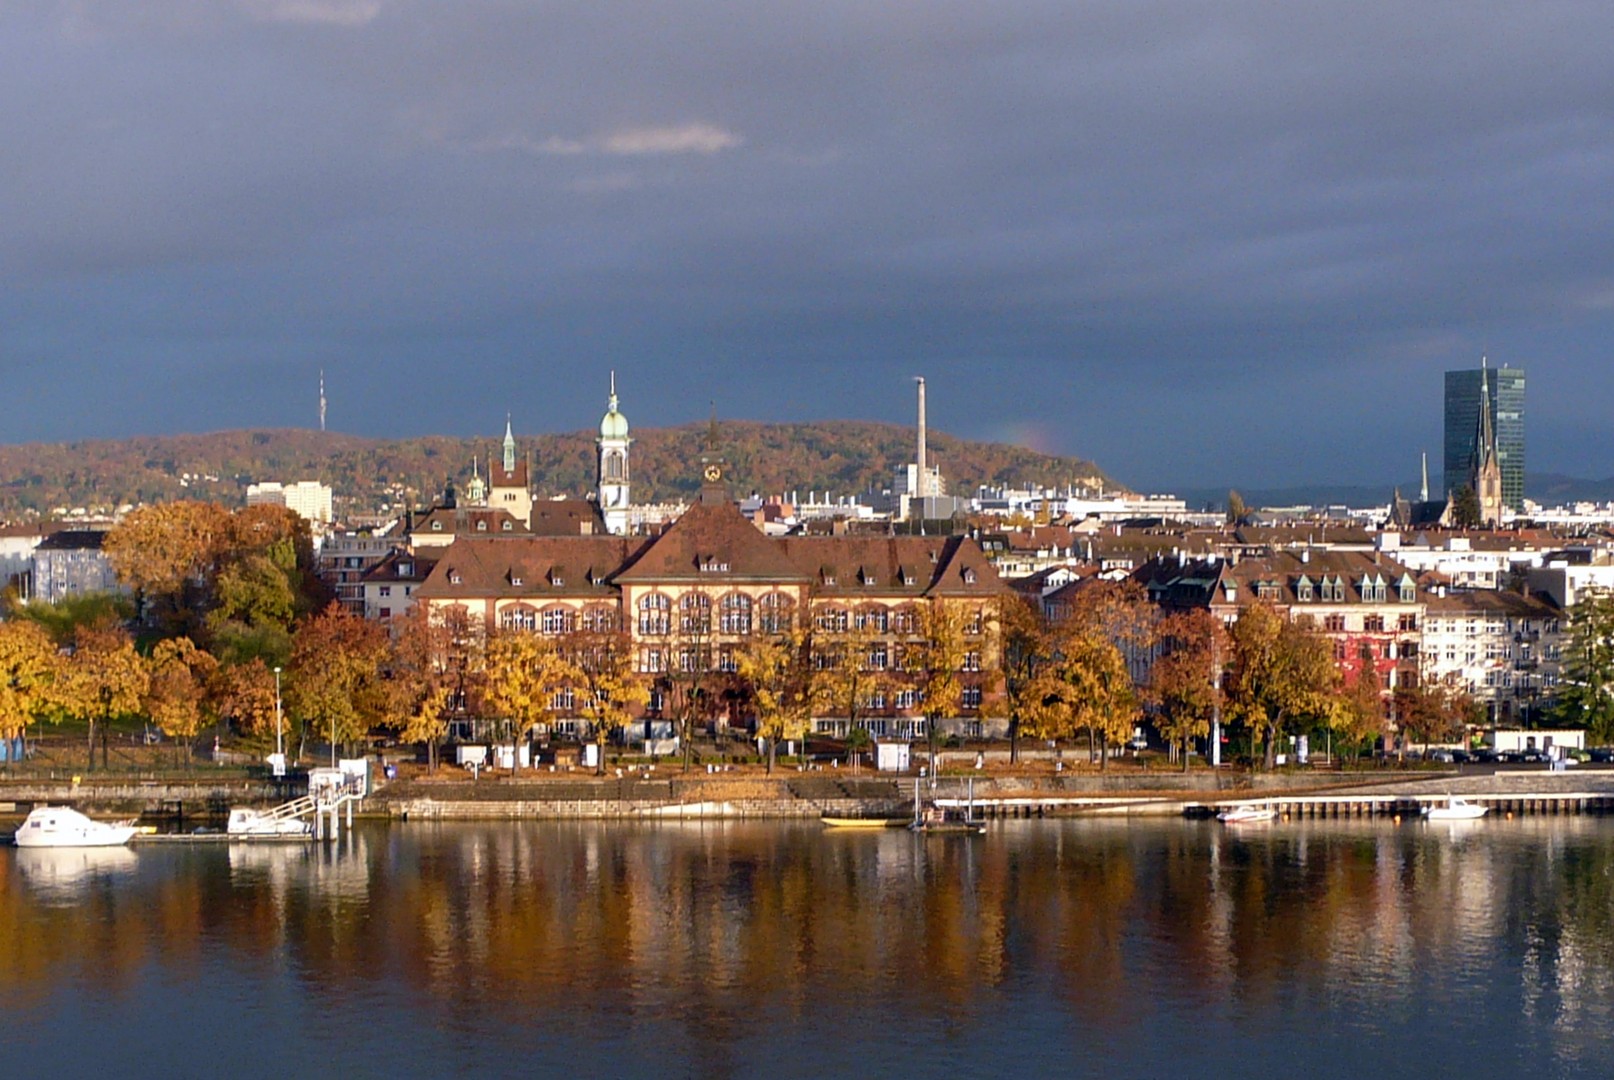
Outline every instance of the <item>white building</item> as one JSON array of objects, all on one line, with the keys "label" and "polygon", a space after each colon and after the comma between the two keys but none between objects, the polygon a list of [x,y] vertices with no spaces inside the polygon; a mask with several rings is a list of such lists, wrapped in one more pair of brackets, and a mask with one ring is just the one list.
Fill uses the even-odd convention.
[{"label": "white building", "polygon": [[1604,594],[1614,591],[1614,561],[1605,549],[1575,548],[1549,555],[1543,565],[1528,572],[1527,580],[1531,589],[1547,595],[1562,608],[1573,607],[1585,594]]},{"label": "white building", "polygon": [[1548,553],[1547,549],[1535,545],[1527,538],[1516,538],[1499,535],[1495,542],[1488,541],[1479,547],[1467,536],[1444,536],[1434,540],[1423,534],[1408,535],[1388,530],[1377,535],[1376,548],[1418,573],[1436,572],[1448,578],[1452,586],[1461,589],[1499,589],[1506,586],[1513,572],[1541,566]]},{"label": "white building", "polygon": [[273,482],[254,483],[247,486],[246,505],[277,505],[286,507],[295,512],[312,524],[329,525],[333,519],[332,488],[316,481],[300,481],[289,485]]},{"label": "white building", "polygon": [[1566,635],[1562,609],[1543,597],[1492,589],[1450,590],[1440,587],[1428,595],[1421,647],[1421,676],[1428,684],[1439,684],[1465,693],[1486,706],[1493,719],[1517,723],[1538,720],[1542,709],[1558,693]]}]

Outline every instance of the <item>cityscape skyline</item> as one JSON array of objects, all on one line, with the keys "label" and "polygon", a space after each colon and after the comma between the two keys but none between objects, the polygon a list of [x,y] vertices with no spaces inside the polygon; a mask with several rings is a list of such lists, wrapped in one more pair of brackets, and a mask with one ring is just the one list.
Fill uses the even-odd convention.
[{"label": "cityscape skyline", "polygon": [[1614,230],[1601,196],[1613,174],[1614,82],[1599,45],[1614,36],[1614,12],[1594,4],[1557,4],[1554,17],[1484,18],[1392,5],[1346,12],[1110,4],[819,12],[787,4],[742,22],[708,5],[626,19],[586,7],[436,9],[380,0],[253,0],[217,8],[32,5],[2,17],[0,87],[31,106],[5,121],[18,166],[0,178],[12,215],[0,227],[0,370],[31,399],[0,428],[5,443],[250,427],[315,427],[314,388],[325,371],[330,429],[368,435],[473,434],[510,409],[534,432],[575,429],[614,367],[646,428],[719,414],[761,420],[908,419],[909,374],[926,370],[936,430],[1084,457],[1140,489],[1405,481],[1421,452],[1439,453],[1441,373],[1479,360],[1531,369],[1531,470],[1614,476],[1607,426],[1614,288],[1604,257]]}]

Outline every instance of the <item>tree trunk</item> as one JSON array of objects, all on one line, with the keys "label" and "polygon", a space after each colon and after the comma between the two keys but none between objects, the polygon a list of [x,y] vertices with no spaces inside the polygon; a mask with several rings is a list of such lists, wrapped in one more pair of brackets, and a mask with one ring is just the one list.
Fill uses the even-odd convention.
[{"label": "tree trunk", "polygon": [[95,718],[89,718],[88,739],[88,753],[87,770],[93,771],[95,764],[95,737],[96,731]]},{"label": "tree trunk", "polygon": [[1017,765],[1019,761],[1019,723],[1017,717],[1010,717],[1009,730],[1011,756],[1010,759],[1011,765]]},{"label": "tree trunk", "polygon": [[1107,732],[1100,733],[1099,739],[1100,745],[1100,772],[1107,771],[1109,757],[1108,752],[1108,741]]},{"label": "tree trunk", "polygon": [[774,770],[776,759],[777,739],[770,735],[767,739],[768,752],[766,770],[766,774],[771,776]]},{"label": "tree trunk", "polygon": [[1184,735],[1182,741],[1181,753],[1182,757],[1182,770],[1186,775],[1190,770],[1189,764],[1190,758],[1189,750],[1190,738],[1188,735]]},{"label": "tree trunk", "polygon": [[1262,758],[1265,770],[1270,771],[1275,768],[1275,761],[1278,732],[1278,725],[1274,723],[1267,723],[1265,734],[1265,744],[1263,748]]}]

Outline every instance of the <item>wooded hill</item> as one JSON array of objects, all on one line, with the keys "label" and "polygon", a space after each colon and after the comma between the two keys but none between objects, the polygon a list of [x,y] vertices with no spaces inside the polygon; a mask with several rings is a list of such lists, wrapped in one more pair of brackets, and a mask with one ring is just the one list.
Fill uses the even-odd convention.
[{"label": "wooded hill", "polygon": [[[0,447],[0,519],[47,513],[58,507],[109,507],[190,497],[239,505],[248,482],[318,480],[331,485],[344,510],[356,512],[430,500],[452,476],[463,490],[475,456],[485,475],[488,456],[500,454],[500,439],[433,436],[386,440],[294,429],[239,431]],[[772,424],[726,420],[718,425],[721,446],[736,492],[828,492],[842,496],[890,487],[896,468],[914,459],[912,427],[857,421]],[[939,464],[953,493],[970,493],[980,484],[1112,485],[1090,461],[1038,453],[1013,445],[966,441],[933,431],[929,443],[933,463]],[[634,501],[672,500],[688,496],[700,486],[697,464],[708,432],[706,423],[673,428],[635,430],[631,459]],[[519,451],[530,460],[536,493],[582,495],[594,490],[596,454],[593,431],[520,436]]]}]

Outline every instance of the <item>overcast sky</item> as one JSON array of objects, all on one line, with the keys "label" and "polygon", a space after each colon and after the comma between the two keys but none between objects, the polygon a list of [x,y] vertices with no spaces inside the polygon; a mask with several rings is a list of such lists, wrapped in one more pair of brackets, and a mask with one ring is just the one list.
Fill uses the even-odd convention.
[{"label": "overcast sky", "polygon": [[317,371],[326,370],[332,429],[378,435],[501,433],[507,409],[519,432],[579,429],[597,422],[613,366],[629,419],[653,427],[721,415],[761,419],[912,419],[912,374],[929,376],[931,423],[943,430],[1087,456],[1134,486],[1406,481],[1425,448],[1439,470],[1442,370],[1490,360],[1527,369],[1528,467],[1591,477],[1614,475],[1614,3],[1036,1],[607,3],[349,0],[11,1],[0,5],[0,364],[9,392],[0,433],[5,442],[316,423]]}]

